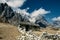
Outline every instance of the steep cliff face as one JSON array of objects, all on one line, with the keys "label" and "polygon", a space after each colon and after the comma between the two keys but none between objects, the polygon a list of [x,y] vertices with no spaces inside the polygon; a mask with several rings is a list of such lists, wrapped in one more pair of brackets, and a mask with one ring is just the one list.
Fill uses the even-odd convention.
[{"label": "steep cliff face", "polygon": [[20,13],[18,13],[14,12],[10,6],[9,7],[6,3],[2,4],[4,3],[0,3],[0,22],[7,22],[11,24],[17,25],[21,22],[19,21],[25,21],[26,20],[25,16],[24,19]]},{"label": "steep cliff face", "polygon": [[10,8],[5,2],[5,4],[1,3],[0,6],[0,20],[3,22],[8,22],[8,20],[12,18],[14,15],[14,13],[12,9],[11,10],[11,6]]}]

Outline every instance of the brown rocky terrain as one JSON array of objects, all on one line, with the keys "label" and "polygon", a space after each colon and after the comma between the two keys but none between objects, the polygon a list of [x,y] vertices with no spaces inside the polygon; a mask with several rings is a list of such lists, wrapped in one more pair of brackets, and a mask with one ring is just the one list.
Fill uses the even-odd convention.
[{"label": "brown rocky terrain", "polygon": [[53,28],[51,27],[52,28],[48,27],[47,28],[43,28],[39,30],[41,31],[34,31],[33,33],[39,34],[39,35],[43,33],[44,32],[46,32],[52,34],[56,34],[56,33],[60,34],[60,28],[58,29]]},{"label": "brown rocky terrain", "polygon": [[[16,26],[11,25],[7,23],[0,23],[0,40],[17,40],[17,36],[19,36],[21,34],[18,30]],[[40,35],[44,32],[47,32],[51,34],[56,34],[58,32],[59,35],[60,33],[60,29],[57,30],[52,28],[47,27],[47,28],[40,29],[40,31],[33,31],[33,33],[37,34],[35,35]]]},{"label": "brown rocky terrain", "polygon": [[0,23],[0,40],[16,40],[16,38],[20,33],[18,31],[17,27],[11,25],[6,23]]}]

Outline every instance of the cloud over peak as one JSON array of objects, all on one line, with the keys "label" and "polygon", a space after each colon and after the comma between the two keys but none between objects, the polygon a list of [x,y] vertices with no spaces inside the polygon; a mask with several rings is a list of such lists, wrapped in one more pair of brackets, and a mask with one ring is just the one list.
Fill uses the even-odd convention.
[{"label": "cloud over peak", "polygon": [[46,11],[45,9],[41,8],[39,9],[34,11],[30,14],[31,18],[30,20],[29,18],[30,21],[34,23],[35,22],[37,17],[43,15],[48,14],[46,13],[50,13],[50,11]]},{"label": "cloud over peak", "polygon": [[[33,11],[31,15],[34,16],[38,16],[39,14],[42,15],[49,13],[51,12],[49,11],[44,10],[46,9],[41,8],[40,9]],[[33,15],[33,14],[34,14],[35,15]]]},{"label": "cloud over peak", "polygon": [[31,9],[29,7],[25,9],[21,9],[17,8],[18,9],[15,8],[14,10],[19,13],[23,15],[30,16],[29,21],[35,23],[37,17],[43,15],[50,13],[50,11],[46,11],[45,9],[41,8],[32,12],[32,13],[27,12],[28,9]]},{"label": "cloud over peak", "polygon": [[0,0],[0,3],[7,3],[9,6],[14,7],[21,7],[26,0]]},{"label": "cloud over peak", "polygon": [[60,21],[60,16],[58,17],[52,18],[53,21]]},{"label": "cloud over peak", "polygon": [[8,1],[7,4],[12,7],[19,7],[23,5],[23,3],[27,0],[15,0],[11,1]]}]

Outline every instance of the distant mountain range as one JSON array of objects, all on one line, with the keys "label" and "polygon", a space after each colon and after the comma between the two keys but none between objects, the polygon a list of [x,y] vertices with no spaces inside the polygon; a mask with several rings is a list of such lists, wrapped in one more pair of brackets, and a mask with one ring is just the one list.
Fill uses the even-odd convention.
[{"label": "distant mountain range", "polygon": [[[13,11],[12,8],[5,3],[0,3],[0,22],[6,22],[11,24],[14,25],[18,26],[20,23],[21,22],[26,22],[33,23],[28,20],[32,17],[26,15],[24,16],[23,16],[19,13]],[[37,24],[41,26],[39,27],[46,27],[48,24],[49,26],[49,24],[45,18],[44,17],[44,16],[39,15],[39,16],[34,19],[36,20],[34,24]]]}]

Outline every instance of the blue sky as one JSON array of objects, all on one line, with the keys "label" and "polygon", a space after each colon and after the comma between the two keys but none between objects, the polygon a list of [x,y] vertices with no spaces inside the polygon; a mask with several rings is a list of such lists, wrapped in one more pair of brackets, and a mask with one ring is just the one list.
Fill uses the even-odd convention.
[{"label": "blue sky", "polygon": [[19,8],[24,9],[28,7],[31,8],[27,11],[30,13],[34,11],[36,8],[36,10],[42,7],[43,9],[51,11],[50,13],[45,15],[45,18],[49,21],[51,21],[52,18],[60,16],[60,0],[28,0]]}]

